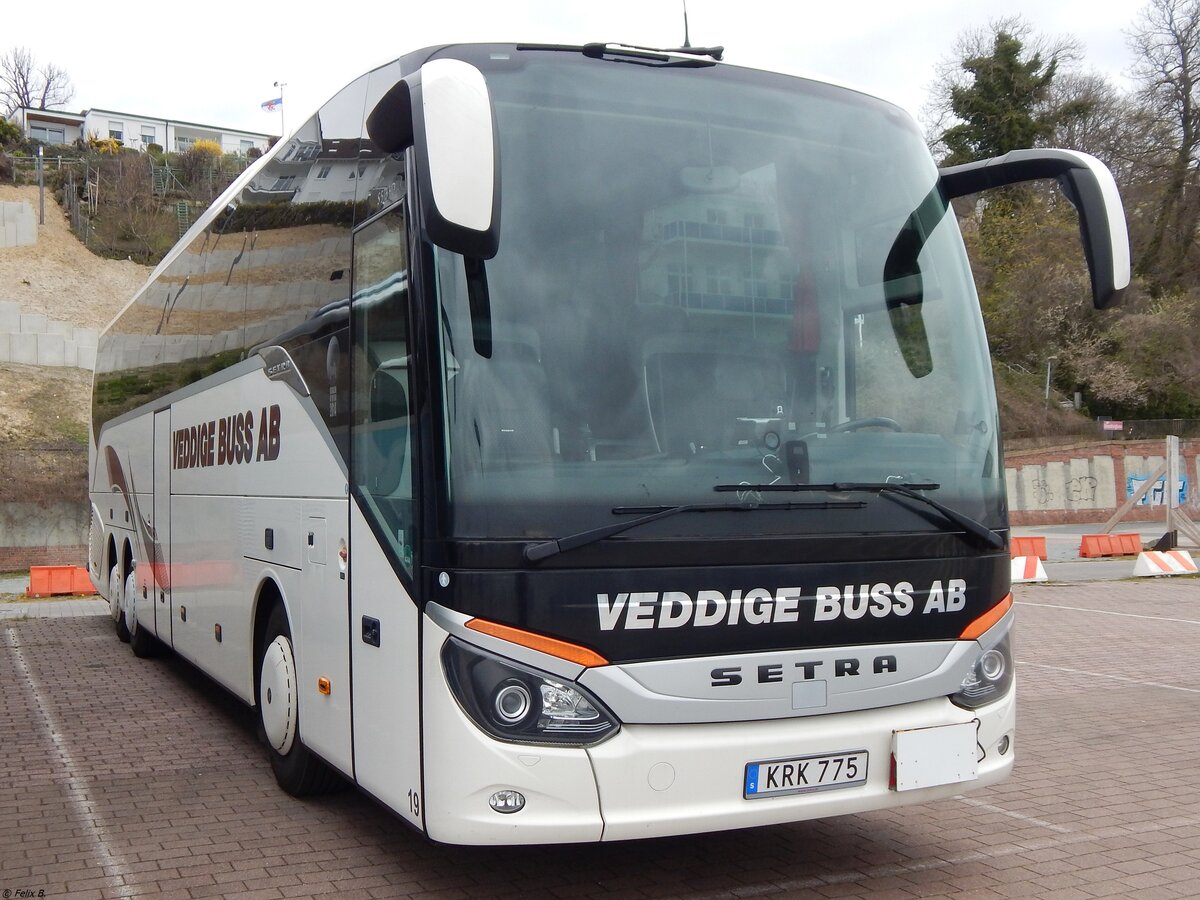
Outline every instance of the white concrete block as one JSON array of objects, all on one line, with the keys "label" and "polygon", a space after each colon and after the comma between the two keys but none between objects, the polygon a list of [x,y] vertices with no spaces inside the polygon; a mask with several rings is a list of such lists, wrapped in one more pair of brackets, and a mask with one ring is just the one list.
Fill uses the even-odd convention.
[{"label": "white concrete block", "polygon": [[15,223],[4,223],[0,225],[0,247],[8,248],[18,246],[17,241],[17,227]]},{"label": "white concrete block", "polygon": [[19,219],[16,224],[17,246],[30,246],[36,244],[38,232],[38,227],[36,218],[31,218],[27,219]]},{"label": "white concrete block", "polygon": [[49,320],[47,331],[52,334],[57,334],[62,336],[65,340],[69,340],[73,339],[74,326],[70,323],[56,320]]},{"label": "white concrete block", "polygon": [[67,339],[64,343],[64,366],[74,368],[78,366],[78,344],[73,340]]},{"label": "white concrete block", "polygon": [[98,333],[97,329],[89,328],[75,328],[73,338],[80,347],[90,347],[94,349],[98,346]]},{"label": "white concrete block", "polygon": [[42,314],[30,314],[26,313],[21,315],[21,332],[27,334],[34,334],[43,333],[48,331],[49,320],[47,316]]},{"label": "white concrete block", "polygon": [[62,335],[46,333],[37,334],[37,365],[60,367],[65,366],[65,341]]},{"label": "white concrete block", "polygon": [[38,345],[37,334],[12,334],[10,338],[11,342],[11,362],[32,365],[37,365],[38,351]]},{"label": "white concrete block", "polygon": [[6,332],[0,332],[0,363],[11,362],[11,335]]},{"label": "white concrete block", "polygon": [[0,332],[4,332],[9,333],[13,332],[20,333],[21,316],[20,307],[17,303],[5,303],[0,303]]},{"label": "white concrete block", "polygon": [[1118,500],[1117,486],[1115,484],[1115,471],[1113,458],[1109,456],[1100,456],[1093,459],[1094,466],[1093,475],[1097,480],[1096,507],[1104,509],[1116,508],[1123,499]]}]

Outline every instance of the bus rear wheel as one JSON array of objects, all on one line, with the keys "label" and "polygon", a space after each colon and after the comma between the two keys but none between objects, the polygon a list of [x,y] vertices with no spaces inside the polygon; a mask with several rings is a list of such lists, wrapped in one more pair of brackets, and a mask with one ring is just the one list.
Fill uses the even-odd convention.
[{"label": "bus rear wheel", "polygon": [[125,621],[122,593],[122,583],[118,567],[114,566],[109,572],[108,599],[110,606],[110,611],[114,621],[116,635],[121,642],[128,643],[130,639],[130,634]]},{"label": "bus rear wheel", "polygon": [[299,737],[297,669],[289,624],[283,606],[277,604],[271,613],[259,653],[259,680],[258,703],[261,735],[267,745],[269,758],[278,784],[290,795],[300,797],[328,792],[341,786],[341,778],[305,746]]}]

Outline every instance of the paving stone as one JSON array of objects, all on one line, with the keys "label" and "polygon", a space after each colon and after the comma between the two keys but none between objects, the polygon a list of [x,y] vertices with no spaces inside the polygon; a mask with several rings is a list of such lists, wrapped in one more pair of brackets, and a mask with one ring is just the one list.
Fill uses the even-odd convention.
[{"label": "paving stone", "polygon": [[[1020,696],[1017,769],[1009,782],[956,800],[776,827],[616,845],[513,848],[452,848],[432,844],[355,791],[298,802],[278,790],[257,740],[254,714],[176,657],[139,661],[116,639],[104,600],[69,601],[91,605],[66,618],[67,601],[12,604],[32,617],[0,623],[0,734],[19,737],[0,757],[0,886],[42,888],[48,896],[230,896],[612,897],[701,896],[1063,898],[1196,896],[1200,871],[1200,717],[1195,715],[1200,674],[1179,662],[1200,655],[1200,608],[1195,581],[1019,586],[1016,654]],[[131,745],[145,765],[129,766]]]}]

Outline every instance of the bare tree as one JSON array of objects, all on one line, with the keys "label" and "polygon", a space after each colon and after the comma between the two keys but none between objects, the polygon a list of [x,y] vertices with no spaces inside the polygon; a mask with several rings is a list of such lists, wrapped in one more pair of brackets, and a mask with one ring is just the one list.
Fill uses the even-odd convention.
[{"label": "bare tree", "polygon": [[4,103],[5,116],[11,116],[18,108],[25,107],[45,110],[63,106],[75,95],[67,71],[52,63],[47,63],[39,66],[30,51],[23,47],[13,47],[0,57],[0,102]]},{"label": "bare tree", "polygon": [[1067,72],[1059,75],[1052,84],[1043,109],[1055,126],[1048,141],[1052,146],[1085,152],[1097,157],[1110,168],[1119,186],[1124,187],[1144,178],[1148,158],[1161,156],[1162,135],[1133,98],[1117,88],[1106,76],[1097,73]]},{"label": "bare tree", "polygon": [[1186,258],[1195,244],[1195,233],[1200,214],[1196,165],[1200,157],[1200,0],[1151,0],[1128,33],[1129,43],[1137,58],[1132,73],[1139,84],[1138,97],[1149,119],[1167,141],[1157,165],[1161,190],[1154,230],[1138,264],[1138,269],[1163,285],[1174,283],[1182,276]]}]

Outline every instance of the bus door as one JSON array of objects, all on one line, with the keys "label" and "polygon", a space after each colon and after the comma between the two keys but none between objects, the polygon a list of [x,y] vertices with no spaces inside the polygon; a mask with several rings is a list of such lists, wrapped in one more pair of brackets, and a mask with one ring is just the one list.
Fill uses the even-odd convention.
[{"label": "bus door", "polygon": [[354,235],[352,287],[352,386],[351,465],[354,492],[350,502],[350,555],[355,775],[360,786],[421,828],[423,799],[420,775],[418,611],[414,598],[414,548],[419,545],[415,509],[414,448],[418,446],[412,376],[406,218],[401,203],[361,226]]}]

